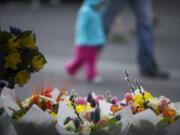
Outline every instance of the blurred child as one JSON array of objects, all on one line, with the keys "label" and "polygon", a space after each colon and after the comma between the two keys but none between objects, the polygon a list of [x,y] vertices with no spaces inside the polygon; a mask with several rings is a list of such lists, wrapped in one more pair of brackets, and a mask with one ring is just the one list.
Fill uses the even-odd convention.
[{"label": "blurred child", "polygon": [[101,14],[103,9],[106,4],[106,0],[84,0],[84,1],[78,13],[76,27],[75,39],[74,56],[66,65],[65,67],[69,75],[72,76],[78,71],[78,69],[84,65],[86,65],[86,76],[88,80],[97,83],[101,82],[102,80],[97,71],[96,67],[101,48],[105,45],[106,41],[105,35],[102,22],[102,18]]}]

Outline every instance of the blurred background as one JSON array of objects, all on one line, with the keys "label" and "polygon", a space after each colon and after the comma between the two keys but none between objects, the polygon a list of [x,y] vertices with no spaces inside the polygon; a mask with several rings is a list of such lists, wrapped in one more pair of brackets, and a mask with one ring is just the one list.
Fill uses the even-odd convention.
[{"label": "blurred background", "polygon": [[[135,36],[136,34],[136,29],[133,16],[131,11],[127,6],[125,9],[117,18],[114,25],[107,45],[102,54],[99,65],[100,73],[104,77],[104,82],[100,84],[94,84],[87,82],[84,76],[84,70],[79,72],[74,82],[69,85],[69,90],[74,89],[78,91],[81,95],[85,95],[91,91],[94,91],[99,94],[103,94],[106,90],[110,90],[113,95],[119,95],[120,99],[129,88],[127,83],[124,79],[125,75],[123,71],[127,70],[133,80],[138,80],[140,84],[144,86],[144,88],[148,90],[157,96],[163,95],[167,96],[174,101],[180,101],[180,62],[178,62],[180,57],[180,30],[179,26],[180,22],[180,0],[154,0],[154,11],[157,19],[155,25],[156,53],[157,60],[161,68],[168,71],[172,77],[168,80],[150,79],[139,76],[138,67],[136,60],[137,49]],[[15,26],[25,30],[32,30],[36,33],[39,47],[46,57],[48,62],[43,70],[38,73],[33,74],[30,81],[22,88],[16,88],[16,93],[20,98],[24,98],[31,94],[31,88],[35,85],[39,86],[51,84],[52,85],[59,88],[63,85],[66,85],[67,76],[64,69],[64,65],[73,55],[74,31],[77,12],[83,0],[40,0],[42,1],[34,0],[0,0],[0,28],[3,30],[8,30],[10,26]]]}]

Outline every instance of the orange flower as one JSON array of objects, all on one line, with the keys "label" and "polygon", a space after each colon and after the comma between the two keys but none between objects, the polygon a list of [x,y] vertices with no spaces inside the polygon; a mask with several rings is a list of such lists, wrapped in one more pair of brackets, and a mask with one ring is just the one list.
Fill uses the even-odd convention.
[{"label": "orange flower", "polygon": [[118,105],[114,104],[111,106],[111,111],[114,113],[120,110],[122,108]]},{"label": "orange flower", "polygon": [[163,116],[166,117],[170,117],[171,118],[175,116],[176,114],[176,110],[172,109],[171,109],[167,107],[167,109],[166,107],[163,111]]},{"label": "orange flower", "polygon": [[38,95],[34,95],[33,93],[32,98],[32,102],[36,104],[40,103],[39,102],[39,96]]}]

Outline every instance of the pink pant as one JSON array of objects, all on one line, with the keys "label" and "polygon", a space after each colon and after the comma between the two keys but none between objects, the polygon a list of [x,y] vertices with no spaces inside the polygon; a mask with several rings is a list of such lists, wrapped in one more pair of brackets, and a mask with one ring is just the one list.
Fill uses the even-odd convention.
[{"label": "pink pant", "polygon": [[101,46],[100,48],[99,46],[97,47],[81,46],[75,46],[75,54],[74,58],[73,58],[66,64],[66,68],[67,72],[71,75],[73,75],[77,72],[79,68],[83,66],[85,63],[86,65],[86,73],[87,79],[91,79],[97,75],[96,64],[99,54]]}]

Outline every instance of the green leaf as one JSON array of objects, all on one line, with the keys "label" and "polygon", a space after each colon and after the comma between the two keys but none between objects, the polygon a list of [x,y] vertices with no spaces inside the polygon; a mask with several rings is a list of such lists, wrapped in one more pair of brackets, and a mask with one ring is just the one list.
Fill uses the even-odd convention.
[{"label": "green leaf", "polygon": [[120,133],[122,129],[122,123],[118,123],[118,124],[113,125],[109,127],[109,131],[111,131],[111,135],[116,135]]},{"label": "green leaf", "polygon": [[0,46],[5,45],[8,43],[9,38],[11,38],[13,36],[9,33],[4,31],[0,31]]},{"label": "green leaf", "polygon": [[53,107],[53,112],[57,113],[59,108],[59,104],[54,104]]},{"label": "green leaf", "polygon": [[116,124],[117,124],[118,120],[116,118],[112,118],[106,123],[108,124],[102,125],[96,125],[91,128],[91,129],[93,132],[99,130],[103,128],[112,126]]},{"label": "green leaf", "polygon": [[116,118],[112,118],[108,121],[107,126],[111,126],[116,124],[118,121]]},{"label": "green leaf", "polygon": [[10,108],[9,109],[13,111],[13,113],[12,118],[16,120],[20,119],[26,112],[24,109],[21,109],[17,111],[13,110],[15,109]]},{"label": "green leaf", "polygon": [[4,108],[0,108],[0,117],[4,112]]},{"label": "green leaf", "polygon": [[28,37],[32,35],[33,31],[25,31],[23,32],[22,32],[19,38],[23,38]]},{"label": "green leaf", "polygon": [[102,127],[103,129],[103,126],[97,125],[96,125],[92,127],[91,130],[93,132],[100,130]]},{"label": "green leaf", "polygon": [[159,122],[157,123],[157,127],[163,129],[161,128],[166,128],[167,127],[171,124],[172,120],[171,118],[164,118]]}]

